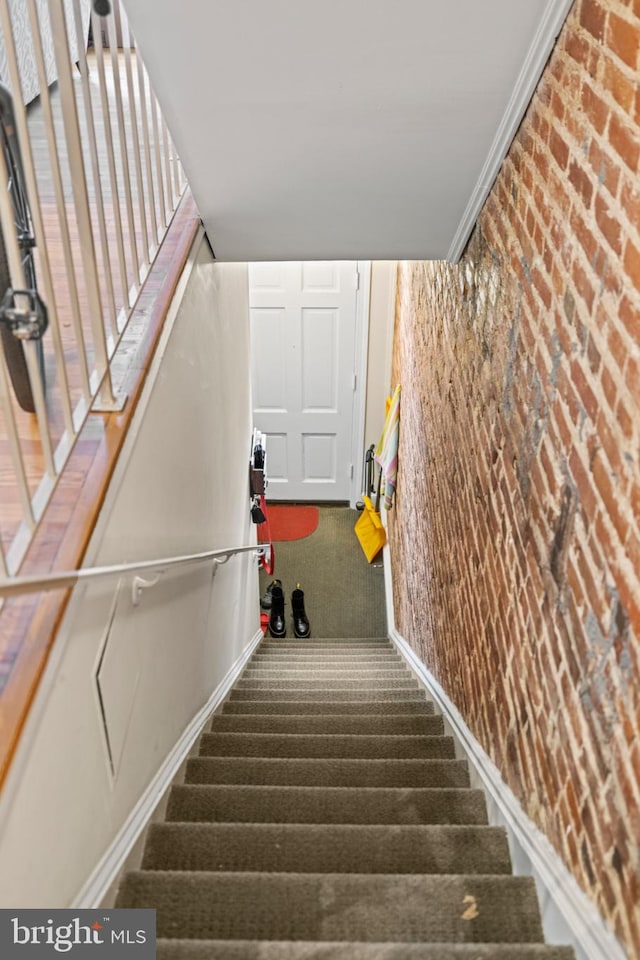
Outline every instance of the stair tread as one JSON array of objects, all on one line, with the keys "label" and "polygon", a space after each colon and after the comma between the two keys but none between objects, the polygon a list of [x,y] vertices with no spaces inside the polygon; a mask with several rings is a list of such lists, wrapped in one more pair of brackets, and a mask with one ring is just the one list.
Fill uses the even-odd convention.
[{"label": "stair tread", "polygon": [[215,757],[200,756],[188,760],[186,770],[186,783],[246,785],[373,787],[469,787],[468,763],[464,760],[435,758],[394,760],[348,759],[343,758]]},{"label": "stair tread", "polygon": [[336,662],[351,658],[355,661],[387,662],[402,663],[406,665],[406,661],[394,649],[383,649],[370,648],[345,650],[333,649],[330,654],[324,653],[320,650],[306,650],[296,651],[270,650],[259,647],[252,656],[248,663],[265,662],[298,662],[315,661],[320,663],[331,662],[334,657]]},{"label": "stair tread", "polygon": [[202,734],[200,742],[200,755],[205,756],[264,757],[275,756],[282,757],[327,758],[334,757],[353,758],[390,759],[440,757],[453,758],[455,754],[454,742],[451,736],[436,734],[429,736],[405,735],[327,734],[215,732]]},{"label": "stair tread", "polygon": [[359,647],[364,646],[377,648],[381,650],[401,654],[397,646],[387,638],[351,638],[338,637],[332,638],[312,637],[306,640],[300,638],[290,637],[283,640],[278,640],[266,635],[253,652],[262,652],[268,649],[281,649],[285,650],[295,646],[304,648],[316,646],[344,646]]},{"label": "stair tread", "polygon": [[262,689],[254,689],[235,685],[229,695],[229,700],[255,700],[270,701],[277,693],[277,700],[282,701],[338,702],[350,701],[357,702],[367,701],[372,702],[376,700],[385,701],[396,701],[419,702],[426,700],[426,692],[417,686],[408,689],[398,688],[378,689],[374,690],[363,688],[337,689],[333,688],[319,689],[304,689],[288,687],[276,690]]},{"label": "stair tread", "polygon": [[392,715],[418,716],[434,715],[435,709],[433,702],[426,699],[384,701],[375,699],[332,702],[323,700],[265,700],[227,699],[221,707],[221,714],[248,714],[313,716],[324,715],[367,715],[375,712],[378,716]]},{"label": "stair tread", "polygon": [[389,646],[396,649],[388,637],[314,637],[306,641],[302,641],[298,638],[285,638],[279,639],[267,637],[262,641],[261,646],[268,645],[290,645],[294,643],[333,643],[350,644],[371,643]]},{"label": "stair tread", "polygon": [[359,787],[275,786],[186,784],[172,787],[167,810],[167,820],[256,822],[399,823],[450,823],[487,824],[486,805],[482,791],[455,787]]},{"label": "stair tread", "polygon": [[133,871],[126,876],[117,906],[144,907],[151,901],[157,906],[157,935],[173,937],[338,940],[390,940],[402,942],[451,940],[517,942],[542,942],[543,937],[533,879],[514,876],[403,874],[222,873],[175,871]]},{"label": "stair tread", "polygon": [[248,665],[271,665],[276,666],[280,664],[293,666],[304,665],[316,665],[337,668],[341,665],[352,663],[355,667],[359,664],[372,665],[404,665],[408,670],[408,666],[397,653],[390,652],[378,652],[366,648],[360,651],[346,650],[332,650],[328,653],[319,651],[279,652],[268,652],[257,653],[248,661]]},{"label": "stair tread", "polygon": [[255,679],[266,679],[281,678],[291,681],[299,679],[320,678],[324,681],[332,681],[342,679],[357,679],[376,680],[388,678],[414,678],[407,668],[401,665],[389,665],[381,667],[377,663],[369,664],[337,666],[333,663],[329,664],[319,664],[315,663],[307,665],[284,665],[274,664],[254,666],[248,666],[242,674],[242,680]]},{"label": "stair tread", "polygon": [[474,873],[508,874],[511,868],[506,834],[503,829],[485,826],[372,825],[284,824],[210,824],[164,823],[151,826],[145,850],[143,869],[218,871],[334,872],[399,874]]},{"label": "stair tread", "polygon": [[456,759],[454,739],[444,733],[444,722],[421,684],[388,638],[263,639],[200,739],[199,755],[188,758],[184,783],[171,788],[164,822],[150,825],[141,869],[127,873],[118,895],[117,906],[156,908],[160,960],[353,960],[571,960],[572,949],[544,945],[535,885],[530,878],[512,876],[506,831],[488,826],[485,793],[470,787],[468,761]]},{"label": "stair tread", "polygon": [[272,677],[263,675],[259,677],[243,675],[236,683],[235,689],[277,689],[281,688],[293,690],[322,689],[331,690],[355,689],[360,690],[397,689],[419,689],[418,681],[407,671],[398,676],[388,674],[378,678],[360,674],[349,677],[345,676],[333,678],[323,673],[305,675],[298,673],[291,677],[277,675]]},{"label": "stair tread", "polygon": [[243,714],[216,714],[212,719],[209,732],[223,731],[238,732],[326,733],[344,733],[395,734],[428,736],[442,733],[444,729],[443,719],[440,715],[426,714],[421,716],[401,715],[382,716],[369,714],[359,715],[339,714],[335,715],[321,714],[315,716],[293,715]]},{"label": "stair tread", "polygon": [[171,940],[162,938],[157,941],[157,960],[229,960],[574,960],[574,952],[570,947],[517,943],[506,944],[442,943],[432,944],[340,942],[241,940]]}]

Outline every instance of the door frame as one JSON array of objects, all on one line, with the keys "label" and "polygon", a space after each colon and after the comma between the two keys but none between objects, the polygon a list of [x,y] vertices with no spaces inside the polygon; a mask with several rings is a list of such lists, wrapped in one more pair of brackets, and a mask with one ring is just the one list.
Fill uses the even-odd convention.
[{"label": "door frame", "polygon": [[355,380],[352,424],[350,496],[350,505],[353,509],[362,494],[361,484],[363,461],[365,450],[365,423],[367,388],[367,370],[370,309],[371,261],[357,261],[358,286],[356,296],[354,343],[354,371]]},{"label": "door frame", "polygon": [[[354,378],[350,454],[349,505],[354,509],[363,492],[361,486],[365,444],[365,435],[368,369],[368,356],[370,317],[370,293],[372,269],[371,261],[350,261],[356,265],[357,284],[355,302],[354,331],[354,368],[351,374]],[[250,313],[250,292],[248,288],[248,308]],[[254,401],[251,397],[251,408],[253,412]],[[251,338],[251,350],[253,350],[253,338]],[[250,359],[250,376],[252,368]],[[249,277],[247,279],[249,289]]]}]

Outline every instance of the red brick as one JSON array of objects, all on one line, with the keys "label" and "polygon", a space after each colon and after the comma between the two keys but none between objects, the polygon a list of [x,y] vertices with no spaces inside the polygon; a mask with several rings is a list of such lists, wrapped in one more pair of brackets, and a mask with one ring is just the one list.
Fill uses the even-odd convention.
[{"label": "red brick", "polygon": [[595,198],[595,212],[596,220],[601,231],[606,240],[615,253],[620,255],[622,250],[622,241],[621,237],[622,231],[621,225],[619,221],[612,213],[610,208],[600,193]]},{"label": "red brick", "polygon": [[593,308],[595,293],[593,283],[577,260],[573,262],[572,271],[572,276],[577,293],[585,302],[589,310]]},{"label": "red brick", "polygon": [[557,91],[553,91],[551,98],[550,107],[552,113],[557,120],[563,121],[565,113],[564,103]]},{"label": "red brick", "polygon": [[621,372],[624,368],[628,354],[628,345],[615,327],[611,325],[608,330],[607,343],[612,357],[616,362]]},{"label": "red brick", "polygon": [[592,231],[581,215],[582,210],[573,208],[570,221],[574,236],[584,251],[588,261],[592,264],[597,260],[600,250],[600,245],[594,236]]},{"label": "red brick", "polygon": [[637,340],[640,338],[640,309],[634,306],[629,297],[625,296],[621,301],[618,313],[619,318],[623,324],[627,332],[632,339]]},{"label": "red brick", "polygon": [[620,170],[619,166],[611,156],[600,145],[596,139],[592,139],[589,148],[588,158],[593,170],[596,175],[598,182],[606,187],[612,197],[616,196],[620,179]]},{"label": "red brick", "polygon": [[[618,502],[618,491],[614,482],[611,477],[611,471],[609,466],[601,455],[597,455],[594,460],[592,467],[593,476],[607,514],[613,525],[621,543],[625,541],[629,524],[620,513]],[[618,551],[614,548],[612,554]]]},{"label": "red brick", "polygon": [[588,381],[581,361],[574,360],[571,365],[571,378],[575,387],[581,403],[584,409],[592,422],[595,422],[598,412],[599,406],[598,401]]},{"label": "red brick", "polygon": [[597,41],[603,41],[606,22],[606,11],[601,4],[595,0],[582,0],[580,11],[580,23]]},{"label": "red brick", "polygon": [[582,90],[582,106],[586,115],[591,122],[598,133],[603,134],[606,127],[609,116],[609,107],[595,92],[589,85],[585,84]]},{"label": "red brick", "polygon": [[575,446],[571,451],[569,457],[569,465],[574,482],[577,489],[580,502],[587,512],[590,517],[594,517],[597,509],[597,504],[592,482],[591,478],[584,465]]},{"label": "red brick", "polygon": [[576,33],[568,30],[564,35],[564,47],[567,52],[576,62],[581,65],[587,62],[590,50],[589,42],[585,38],[580,36]]},{"label": "red brick", "polygon": [[616,64],[611,60],[607,60],[605,64],[604,75],[604,84],[616,101],[627,114],[631,115],[634,107],[636,89],[634,84]]},{"label": "red brick", "polygon": [[569,149],[566,143],[554,127],[552,128],[549,137],[549,145],[551,152],[560,168],[564,170],[567,166],[569,155]]},{"label": "red brick", "polygon": [[607,42],[612,51],[631,68],[635,69],[638,61],[638,52],[640,48],[640,32],[633,24],[610,11],[607,32]]},{"label": "red brick", "polygon": [[627,367],[625,375],[625,382],[629,391],[633,397],[640,395],[640,364],[636,358],[630,355],[627,361]]},{"label": "red brick", "polygon": [[552,299],[551,291],[546,281],[542,272],[538,268],[534,268],[532,272],[532,277],[534,286],[545,306],[548,311],[551,307]]},{"label": "red brick", "polygon": [[601,373],[601,381],[605,397],[611,409],[615,408],[618,396],[618,382],[610,373],[606,366],[603,366]]},{"label": "red brick", "polygon": [[603,409],[598,413],[596,425],[598,438],[606,454],[609,464],[616,475],[621,481],[625,468],[622,460],[621,449],[621,439],[618,432],[615,428],[615,421],[611,414]]},{"label": "red brick", "polygon": [[640,226],[640,192],[637,181],[631,179],[625,176],[623,179],[620,192],[620,203],[626,215],[630,222],[638,227]]},{"label": "red brick", "polygon": [[635,422],[634,418],[627,408],[622,398],[618,403],[615,411],[625,440],[630,441],[633,439]]},{"label": "red brick", "polygon": [[598,373],[601,362],[601,355],[591,335],[589,335],[587,341],[587,357],[590,369],[594,376]]},{"label": "red brick", "polygon": [[633,131],[629,122],[619,116],[615,113],[611,113],[609,128],[609,136],[611,144],[623,161],[634,173],[638,171],[638,165],[640,154],[640,145],[637,134]]},{"label": "red brick", "polygon": [[624,266],[627,273],[631,279],[636,289],[640,291],[640,251],[635,245],[632,240],[629,239],[626,245],[624,256]]},{"label": "red brick", "polygon": [[[638,903],[629,893],[630,852],[638,832],[637,797],[625,790],[617,773],[616,755],[623,750],[627,787],[640,763],[637,700],[628,701],[640,663],[635,637],[640,635],[640,489],[635,458],[640,435],[639,293],[640,201],[633,161],[638,132],[628,114],[640,108],[640,98],[630,99],[631,70],[618,54],[594,39],[609,22],[610,13],[630,21],[626,0],[577,1],[562,31],[548,69],[472,236],[462,267],[472,265],[478,294],[489,277],[499,277],[498,302],[483,312],[459,285],[461,267],[415,265],[401,268],[404,281],[394,349],[394,378],[406,383],[401,456],[404,479],[389,529],[395,567],[407,552],[408,587],[395,590],[399,622],[491,754],[505,769],[513,790],[593,893],[631,956],[640,956],[629,919]],[[627,613],[634,644],[600,650],[595,623],[606,639],[616,610],[613,589]],[[525,715],[536,718],[530,735],[512,733]],[[563,491],[572,521],[561,538]],[[614,842],[622,859],[615,871],[611,864]],[[425,470],[423,450],[437,451]],[[549,570],[555,543],[554,568],[561,590]],[[583,860],[584,843],[589,857],[589,878]]]},{"label": "red brick", "polygon": [[582,166],[578,164],[576,160],[572,160],[569,166],[569,179],[572,184],[584,203],[585,207],[589,207],[593,193],[593,187],[590,178]]}]

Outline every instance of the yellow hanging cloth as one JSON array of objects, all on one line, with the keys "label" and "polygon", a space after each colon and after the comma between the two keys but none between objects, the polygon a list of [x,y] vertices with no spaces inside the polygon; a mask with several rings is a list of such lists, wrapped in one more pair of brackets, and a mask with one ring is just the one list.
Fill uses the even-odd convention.
[{"label": "yellow hanging cloth", "polygon": [[379,514],[369,497],[363,495],[364,509],[354,528],[356,535],[367,559],[370,564],[386,543],[386,533]]},{"label": "yellow hanging cloth", "polygon": [[385,508],[390,509],[395,490],[397,459],[400,392],[400,385],[398,385],[392,397],[387,398],[386,403],[384,428],[376,449],[375,458],[381,469],[375,506],[368,496],[363,496],[364,511],[356,523],[354,530],[369,564],[375,558],[386,543],[386,532],[380,516],[380,486],[383,475],[385,480]]}]

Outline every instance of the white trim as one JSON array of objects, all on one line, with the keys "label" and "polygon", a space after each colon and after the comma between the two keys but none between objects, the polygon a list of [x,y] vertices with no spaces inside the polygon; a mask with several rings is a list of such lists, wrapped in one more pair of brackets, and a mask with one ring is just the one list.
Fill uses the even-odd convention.
[{"label": "white trim", "polygon": [[354,343],[354,363],[357,380],[353,403],[352,425],[351,460],[353,467],[353,473],[350,486],[350,505],[353,509],[362,492],[361,488],[362,466],[364,454],[364,443],[367,385],[367,370],[371,275],[371,261],[358,261],[359,285],[356,296]]},{"label": "white trim", "polygon": [[626,954],[620,943],[608,928],[595,906],[582,890],[547,838],[527,816],[520,803],[504,781],[498,769],[473,735],[458,710],[435,678],[396,629],[393,602],[391,550],[386,546],[383,551],[388,635],[414,672],[443,716],[446,731],[456,741],[456,756],[468,760],[472,786],[483,790],[486,796],[489,824],[506,828],[514,873],[533,877],[536,883],[545,937],[548,943],[572,945],[578,960],[625,960]]},{"label": "white trim", "polygon": [[393,595],[393,577],[390,548],[388,540],[388,512],[383,509],[381,512],[381,519],[387,535],[387,540],[383,550],[383,560],[384,578],[385,598],[386,616],[388,633],[390,638],[397,633],[395,623],[395,617]]},{"label": "white trim", "polygon": [[262,630],[258,630],[234,665],[230,669],[203,707],[195,714],[136,804],[129,816],[90,876],[71,904],[72,909],[97,908],[113,884],[126,859],[152,815],[154,810],[173,780],[192,748],[209,716],[222,702],[236,681],[263,636]]},{"label": "white trim", "polygon": [[472,194],[458,226],[447,255],[447,261],[454,263],[460,259],[473,228],[536,88],[556,39],[573,4],[573,0],[549,0],[513,91]]}]

